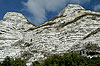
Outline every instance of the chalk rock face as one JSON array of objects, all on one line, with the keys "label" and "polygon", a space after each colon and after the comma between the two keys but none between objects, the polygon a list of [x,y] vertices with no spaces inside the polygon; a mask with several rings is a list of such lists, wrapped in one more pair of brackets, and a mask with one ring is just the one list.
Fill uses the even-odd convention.
[{"label": "chalk rock face", "polygon": [[23,41],[24,35],[24,31],[29,29],[32,28],[36,27],[30,24],[28,24],[28,22],[26,18],[21,14],[16,12],[8,12],[7,15],[6,13],[3,19],[3,20],[0,21],[0,60],[4,60],[2,59],[6,57],[6,56],[19,57],[20,57],[21,53],[21,46],[20,48],[21,44],[22,39]]},{"label": "chalk rock face", "polygon": [[28,21],[22,14],[14,12],[9,12],[4,16],[3,20],[0,21],[0,60],[3,60],[6,56],[15,57],[13,58],[18,57],[30,59],[27,61],[30,62],[38,60],[41,58],[44,59],[46,58],[46,55],[55,54],[65,53],[69,51],[70,50],[76,50],[71,48],[76,45],[78,45],[81,47],[77,48],[79,47],[75,47],[78,49],[82,49],[82,46],[91,42],[92,43],[100,45],[100,13],[98,12],[93,11],[89,10],[85,10],[84,8],[79,5],[73,4],[69,4],[68,6],[55,17],[53,19],[49,20],[43,24],[39,26],[35,26],[29,23]]},{"label": "chalk rock face", "polygon": [[78,5],[74,4],[69,4],[66,8],[61,11],[58,15],[59,16],[63,15],[64,16],[73,16],[74,15],[76,11],[81,10],[86,10],[84,8],[77,4]]}]

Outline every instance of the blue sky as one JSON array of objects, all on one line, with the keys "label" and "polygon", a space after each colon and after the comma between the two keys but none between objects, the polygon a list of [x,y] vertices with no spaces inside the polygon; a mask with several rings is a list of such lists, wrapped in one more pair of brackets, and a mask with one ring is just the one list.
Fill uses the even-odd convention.
[{"label": "blue sky", "polygon": [[75,4],[79,4],[85,8],[85,9],[94,10],[100,12],[100,0],[0,0],[0,20],[4,18],[3,17],[5,13],[10,11],[10,12],[12,11],[22,13],[26,18],[27,16],[27,18],[32,24],[39,25],[43,23],[49,19],[53,18],[54,17],[63,9],[69,4],[71,3]]}]

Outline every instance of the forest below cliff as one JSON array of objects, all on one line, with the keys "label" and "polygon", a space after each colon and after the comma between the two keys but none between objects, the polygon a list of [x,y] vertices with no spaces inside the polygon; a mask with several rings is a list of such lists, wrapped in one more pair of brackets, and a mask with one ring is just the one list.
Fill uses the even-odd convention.
[{"label": "forest below cliff", "polygon": [[[77,53],[65,53],[63,56],[59,55],[53,55],[48,57],[47,59],[33,62],[31,66],[100,66],[100,57],[97,57],[89,58],[81,56]],[[23,60],[19,58],[14,59],[9,57],[6,57],[3,62],[0,63],[0,66],[27,66],[26,63],[26,59],[23,59]]]}]

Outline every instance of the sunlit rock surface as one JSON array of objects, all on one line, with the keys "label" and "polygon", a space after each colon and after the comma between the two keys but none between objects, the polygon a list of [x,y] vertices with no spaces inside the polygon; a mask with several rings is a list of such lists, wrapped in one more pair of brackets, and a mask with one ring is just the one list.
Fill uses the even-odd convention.
[{"label": "sunlit rock surface", "polygon": [[[29,62],[35,61],[41,59],[45,59],[47,55],[54,54],[66,53],[66,52],[74,50],[79,50],[83,48],[85,44],[88,44],[89,42],[100,45],[100,13],[98,12],[93,11],[89,10],[85,10],[84,8],[79,5],[73,4],[69,4],[65,9],[60,12],[57,16],[50,20],[49,20],[43,24],[39,26],[35,26],[30,23],[22,14],[15,12],[7,12],[4,17],[3,20],[0,21],[0,58],[1,62],[6,56],[15,57],[13,58],[18,57],[30,59],[27,61]],[[74,46],[78,45],[78,47],[76,47]],[[72,47],[74,47],[75,48],[73,50]]]}]

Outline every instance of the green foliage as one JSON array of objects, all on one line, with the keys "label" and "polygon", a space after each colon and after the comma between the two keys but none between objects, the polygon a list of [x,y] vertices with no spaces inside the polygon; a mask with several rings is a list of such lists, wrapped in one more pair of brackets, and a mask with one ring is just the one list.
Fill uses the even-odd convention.
[{"label": "green foliage", "polygon": [[11,61],[10,57],[7,56],[1,64],[1,66],[11,66],[10,60]]},{"label": "green foliage", "polygon": [[41,62],[43,63],[37,62],[39,61],[33,62],[34,63],[30,66],[100,66],[100,57],[95,58],[97,57],[91,59],[86,57],[81,56],[77,53],[67,53],[62,56],[58,55],[56,55],[50,56],[50,57],[43,61]]},{"label": "green foliage", "polygon": [[[63,56],[59,55],[54,55],[50,56],[45,60],[40,61],[42,62],[38,61],[33,62],[31,66],[100,66],[100,57],[94,57],[90,59],[90,58],[85,57],[81,56],[77,53],[65,53]],[[14,59],[9,57],[6,57],[3,62],[0,63],[0,66],[26,66],[26,61],[24,58],[23,60],[19,58]]]},{"label": "green foliage", "polygon": [[7,57],[6,57],[3,62],[0,63],[0,66],[26,66],[26,60],[24,59],[22,60],[21,58],[17,58],[14,60],[13,58]]},{"label": "green foliage", "polygon": [[20,60],[22,59],[18,58],[14,60],[12,60],[10,61],[11,65],[12,66],[26,66],[26,61],[24,60]]}]

